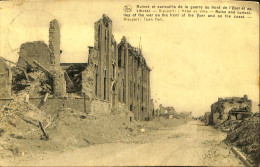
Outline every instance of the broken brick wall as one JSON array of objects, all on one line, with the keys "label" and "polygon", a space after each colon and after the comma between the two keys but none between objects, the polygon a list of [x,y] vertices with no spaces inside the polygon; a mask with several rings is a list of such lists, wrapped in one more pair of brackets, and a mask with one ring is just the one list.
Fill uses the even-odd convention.
[{"label": "broken brick wall", "polygon": [[[66,92],[66,84],[65,80],[64,73],[60,65],[60,28],[57,20],[53,19],[50,23],[49,32],[49,47],[42,41],[40,41],[28,42],[21,45],[19,53],[19,57],[18,64],[24,66],[38,67],[39,65],[41,68],[41,70],[48,71],[51,73],[53,81],[53,94],[56,96],[64,96]],[[34,61],[36,61],[40,64],[38,65],[35,64]]]},{"label": "broken brick wall", "polygon": [[34,60],[38,62],[47,69],[50,69],[51,65],[50,59],[51,60],[50,54],[50,50],[46,44],[42,41],[33,41],[35,42],[31,42],[23,43],[20,48],[19,55],[18,64],[26,67],[28,63],[33,67],[37,67],[36,66],[33,62]]},{"label": "broken brick wall", "polygon": [[97,51],[93,48],[89,48],[89,52],[88,63],[86,68],[83,72],[82,70],[82,93],[85,93],[85,95],[88,100],[92,100],[96,93],[95,94],[97,87],[96,89],[97,85],[96,83],[98,78],[96,77],[97,73],[97,66],[98,62],[97,55]]},{"label": "broken brick wall", "polygon": [[[63,111],[67,108],[72,108],[70,109],[76,110],[82,112],[89,112],[91,111],[87,110],[87,106],[89,106],[91,105],[86,102],[84,105],[84,98],[63,98],[49,97],[46,102],[42,105],[42,98],[30,98],[29,101],[32,104],[39,108],[40,108],[40,110],[50,113],[58,113],[59,111]],[[0,99],[0,109],[5,105],[9,104],[12,100],[13,102],[13,98],[4,98]]]},{"label": "broken brick wall", "polygon": [[65,73],[61,70],[54,70],[56,71],[52,71],[53,79],[53,95],[56,96],[65,96],[66,92],[66,84],[64,74]]}]

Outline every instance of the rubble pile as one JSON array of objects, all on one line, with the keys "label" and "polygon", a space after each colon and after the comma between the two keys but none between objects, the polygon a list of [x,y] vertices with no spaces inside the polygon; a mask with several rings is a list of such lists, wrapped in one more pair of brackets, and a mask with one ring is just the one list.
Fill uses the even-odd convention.
[{"label": "rubble pile", "polygon": [[53,122],[49,128],[48,128],[47,132],[50,136],[50,138],[56,142],[61,142],[67,146],[84,146],[92,144],[110,143],[120,141],[120,142],[127,141],[131,136],[135,136],[139,133],[138,128],[135,121],[130,122],[129,118],[126,113],[120,113],[103,116],[101,115],[96,116],[96,115],[87,114],[73,110],[67,107],[64,111],[55,114]]},{"label": "rubble pile", "polygon": [[182,119],[178,118],[174,118],[170,119],[163,117],[156,117],[151,121],[144,123],[146,124],[142,124],[143,126],[143,128],[150,130],[165,129],[169,129],[173,127],[180,126],[178,125],[184,124],[191,120],[191,118],[189,117],[182,117]]},{"label": "rubble pile", "polygon": [[[39,122],[41,122],[42,126],[45,127],[49,125],[51,121],[51,117],[37,108],[37,107],[27,102],[28,95],[19,93],[16,98],[7,105],[3,106],[0,112],[0,142],[1,140],[0,149],[0,154],[6,155],[8,150],[15,155],[20,155],[21,152],[19,146],[21,144],[21,140],[26,141],[27,145],[29,140],[39,140],[44,138],[41,130],[39,126]],[[24,146],[26,147],[26,143]]]},{"label": "rubble pile", "polygon": [[259,139],[260,141],[259,134],[260,125],[259,122],[259,117],[260,117],[259,113],[255,113],[255,114],[245,119],[236,125],[233,130],[229,132],[227,137],[226,140],[227,142],[240,148],[244,152],[248,155],[249,155],[249,159],[257,166],[259,165],[260,157],[260,152]]},{"label": "rubble pile", "polygon": [[17,93],[21,91],[23,91],[27,93],[31,96],[38,96],[43,95],[46,93],[51,93],[52,91],[52,79],[47,76],[43,71],[38,70],[36,71],[30,71],[32,72],[28,73],[28,77],[29,81],[27,79],[23,74],[20,74],[18,75],[22,77],[16,77],[16,83],[13,88],[13,90]]},{"label": "rubble pile", "polygon": [[235,128],[237,124],[238,124],[243,120],[228,120],[222,121],[218,120],[220,121],[216,122],[215,126],[214,124],[215,128],[216,128],[222,131],[223,132],[229,132],[233,130],[235,129],[233,128]]},{"label": "rubble pile", "polygon": [[[167,119],[163,117],[155,117],[153,121],[138,121],[134,120],[133,113],[127,110],[120,112],[119,111],[104,115],[93,113],[83,113],[70,108],[64,108],[57,112],[48,114],[48,111],[42,111],[35,106],[29,103],[27,94],[22,91],[16,95],[16,98],[7,105],[3,106],[0,112],[0,156],[4,159],[25,156],[31,156],[34,154],[41,154],[45,152],[62,151],[96,144],[113,143],[119,142],[126,143],[146,143],[159,137],[153,135],[152,130],[157,129],[169,128],[178,126],[187,122],[187,119]],[[41,122],[43,130],[41,129],[40,122]],[[47,137],[43,134],[46,133]]]}]

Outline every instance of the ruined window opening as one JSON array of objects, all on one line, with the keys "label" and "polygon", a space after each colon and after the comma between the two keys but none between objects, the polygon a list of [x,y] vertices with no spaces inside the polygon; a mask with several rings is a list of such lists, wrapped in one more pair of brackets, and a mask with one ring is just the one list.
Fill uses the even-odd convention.
[{"label": "ruined window opening", "polygon": [[124,58],[123,67],[126,67],[126,51],[124,51],[124,56],[123,54]]},{"label": "ruined window opening", "polygon": [[132,111],[132,107],[133,107],[131,103],[130,107],[130,111]]},{"label": "ruined window opening", "polygon": [[119,87],[118,94],[118,101],[121,102],[121,89]]},{"label": "ruined window opening", "polygon": [[101,39],[100,41],[101,33],[101,25],[99,25],[98,28],[98,41],[99,39],[98,44],[98,48],[100,48],[100,43]]},{"label": "ruined window opening", "polygon": [[114,92],[115,94],[116,87],[115,82],[112,87],[113,94]]},{"label": "ruined window opening", "polygon": [[96,76],[95,81],[95,94],[97,97],[97,92],[98,88],[97,90],[98,84],[98,67],[99,66],[95,65],[95,78]]},{"label": "ruined window opening", "polygon": [[118,67],[121,67],[121,52],[119,52],[118,55]]},{"label": "ruined window opening", "polygon": [[72,65],[67,65],[69,66],[64,74],[65,79],[66,83],[66,92],[69,93],[73,93],[80,92],[82,88],[82,72],[86,69],[86,65],[84,64],[70,64]]},{"label": "ruined window opening", "polygon": [[130,81],[129,92],[130,90],[130,97],[132,97],[132,81]]},{"label": "ruined window opening", "polygon": [[137,100],[139,99],[139,95],[138,97],[140,91],[139,87],[139,83],[137,89]]},{"label": "ruined window opening", "polygon": [[140,95],[142,95],[141,99],[142,97],[142,103],[144,101],[144,97],[143,92],[144,94],[144,89],[142,85],[142,94]]},{"label": "ruined window opening", "polygon": [[104,99],[106,99],[106,82],[107,72],[108,71],[104,70]]},{"label": "ruined window opening", "polygon": [[135,82],[134,84],[134,98],[135,96]]},{"label": "ruined window opening", "polygon": [[125,104],[125,86],[124,79],[122,79],[123,92],[123,101]]},{"label": "ruined window opening", "polygon": [[104,40],[105,44],[104,43],[105,47],[105,51],[107,51],[107,47],[108,49],[107,44],[107,39],[108,33],[106,29],[105,31],[105,42]]},{"label": "ruined window opening", "polygon": [[115,64],[112,64],[112,77],[115,78]]},{"label": "ruined window opening", "polygon": [[121,64],[121,67],[124,67],[125,66],[124,61],[124,53],[125,55],[123,48],[121,51],[121,57],[120,55],[121,59],[121,63],[120,61]]}]

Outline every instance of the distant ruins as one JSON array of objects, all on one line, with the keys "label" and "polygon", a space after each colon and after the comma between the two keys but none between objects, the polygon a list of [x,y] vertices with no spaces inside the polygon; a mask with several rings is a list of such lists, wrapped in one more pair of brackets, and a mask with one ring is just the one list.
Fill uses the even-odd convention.
[{"label": "distant ruins", "polygon": [[252,113],[252,101],[248,99],[247,95],[244,95],[244,97],[233,97],[223,98],[219,98],[217,102],[213,103],[211,106],[211,111],[209,119],[209,124],[210,124],[214,125],[218,120],[222,121],[230,119],[239,120],[240,120],[251,115]]},{"label": "distant ruins", "polygon": [[[38,106],[42,99],[46,99],[43,107],[49,107],[53,106],[54,110],[58,110],[61,105],[74,108],[89,113],[93,112],[103,114],[112,112],[128,110],[132,111],[134,118],[138,120],[144,120],[153,115],[154,115],[154,106],[151,98],[150,83],[150,74],[151,70],[147,64],[140,48],[136,48],[131,46],[124,36],[118,45],[112,33],[112,21],[108,16],[104,15],[101,19],[95,23],[95,38],[94,46],[89,48],[88,62],[84,63],[60,63],[60,55],[62,52],[60,49],[60,28],[57,20],[51,21],[49,31],[49,47],[42,41],[27,42],[21,45],[19,53],[19,59],[17,63],[7,61],[16,65],[12,72],[5,59],[0,58],[0,88],[1,92],[0,97],[11,100],[14,89],[11,91],[12,86],[21,91],[23,88],[32,86],[32,82],[39,80],[32,77],[31,72],[39,70],[44,73],[47,77],[46,81],[40,81],[41,90],[35,89],[36,92],[30,94],[30,101]],[[19,79],[19,87],[16,85]]]}]

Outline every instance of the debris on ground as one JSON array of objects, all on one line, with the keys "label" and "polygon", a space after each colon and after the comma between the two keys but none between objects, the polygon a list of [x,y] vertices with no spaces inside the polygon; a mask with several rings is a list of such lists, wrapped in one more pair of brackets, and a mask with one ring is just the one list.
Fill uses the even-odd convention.
[{"label": "debris on ground", "polygon": [[226,121],[222,121],[216,122],[216,123],[214,127],[222,131],[223,132],[228,132],[233,131],[237,124],[238,124],[243,120],[224,120]]},{"label": "debris on ground", "polygon": [[152,130],[175,127],[187,122],[187,120],[177,119],[167,119],[163,117],[157,117],[153,118],[153,121],[138,121],[131,119],[133,115],[131,111],[117,112],[113,112],[107,115],[97,115],[94,113],[83,113],[70,108],[66,108],[54,113],[50,113],[41,110],[26,100],[28,95],[27,93],[22,91],[18,94],[16,98],[0,110],[0,139],[1,143],[0,150],[0,157],[4,158],[8,158],[25,156],[29,156],[37,153],[40,154],[46,151],[62,151],[79,147],[83,147],[95,144],[113,143],[117,142],[128,143],[144,143],[160,138],[152,134]]},{"label": "debris on ground", "polygon": [[15,99],[8,104],[2,107],[0,111],[0,136],[1,140],[0,149],[0,154],[2,157],[9,154],[2,153],[7,151],[7,150],[11,151],[15,155],[23,155],[24,153],[19,147],[21,140],[25,141],[26,140],[29,146],[31,140],[40,140],[42,135],[43,135],[39,127],[39,122],[41,122],[43,128],[47,126],[51,121],[51,117],[37,108],[37,107],[31,104],[27,101],[28,94],[24,93],[19,93]]},{"label": "debris on ground", "polygon": [[28,72],[28,74],[29,82],[23,74],[24,73],[17,73],[16,80],[15,79],[16,84],[13,87],[13,91],[16,93],[18,93],[22,91],[27,93],[31,96],[35,96],[34,97],[43,95],[47,93],[51,93],[52,91],[52,79],[46,75],[43,71],[37,70],[33,71]]},{"label": "debris on ground", "polygon": [[260,152],[259,139],[260,141],[259,133],[260,125],[259,123],[260,115],[259,113],[255,113],[255,114],[251,116],[236,124],[236,125],[233,130],[229,132],[225,141],[239,148],[248,155],[249,160],[257,166],[259,166],[260,156]]}]

